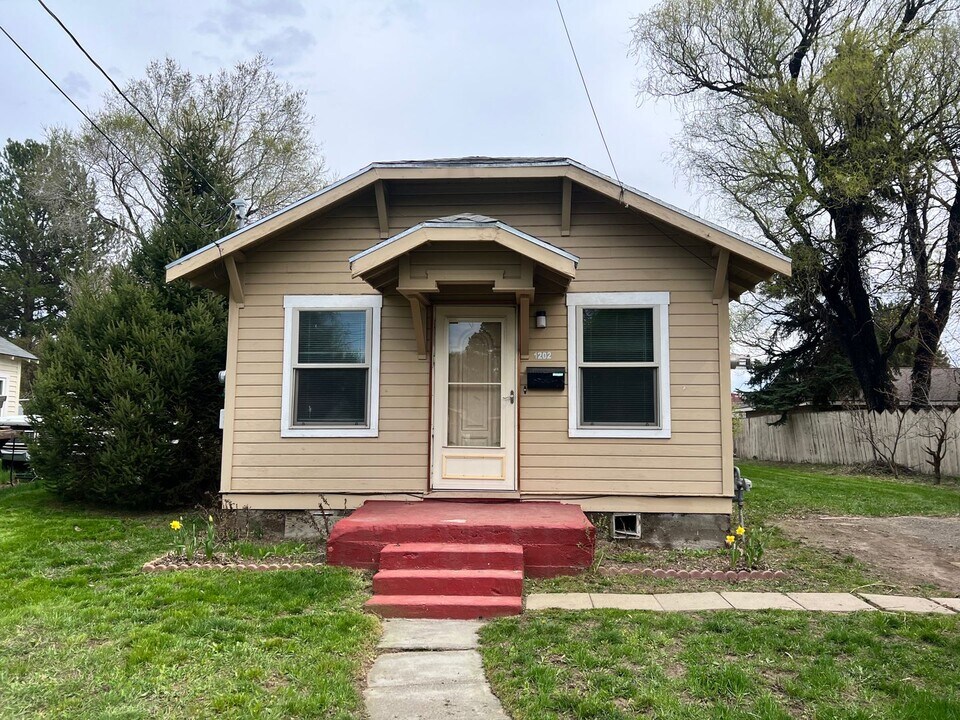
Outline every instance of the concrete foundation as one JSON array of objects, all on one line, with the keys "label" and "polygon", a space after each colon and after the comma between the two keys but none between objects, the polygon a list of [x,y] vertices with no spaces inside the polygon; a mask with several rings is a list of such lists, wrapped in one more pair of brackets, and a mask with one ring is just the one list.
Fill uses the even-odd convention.
[{"label": "concrete foundation", "polygon": [[725,514],[659,513],[642,513],[640,519],[640,536],[635,542],[641,545],[663,549],[685,548],[708,549],[723,547],[730,527],[730,516]]}]

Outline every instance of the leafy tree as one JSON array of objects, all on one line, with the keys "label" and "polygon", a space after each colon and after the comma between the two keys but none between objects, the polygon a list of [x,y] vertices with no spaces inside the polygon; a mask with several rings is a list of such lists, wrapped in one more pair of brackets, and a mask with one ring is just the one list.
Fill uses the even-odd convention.
[{"label": "leafy tree", "polygon": [[[215,128],[215,153],[223,163],[223,174],[231,191],[247,202],[249,217],[267,214],[321,187],[326,173],[325,163],[312,136],[313,117],[306,110],[306,94],[281,81],[261,54],[250,60],[208,75],[195,75],[170,58],[150,63],[143,77],[130,82],[123,90],[167,140],[177,136],[185,111]],[[159,175],[168,147],[118,94],[108,94],[94,119],[124,151],[120,152],[91,127],[75,138],[74,151],[95,180],[101,196],[102,214],[135,246],[147,236],[151,227],[167,217],[165,191],[149,184],[127,158],[152,177]]]},{"label": "leafy tree", "polygon": [[185,284],[165,285],[164,264],[198,248],[230,229],[224,220],[233,216],[218,198],[233,191],[228,166],[219,147],[218,127],[208,120],[185,112],[180,118],[175,144],[181,153],[167,153],[162,163],[163,216],[142,245],[133,251],[128,268],[116,267],[95,283],[93,278],[85,285],[60,332],[43,345],[45,361],[37,377],[32,408],[39,430],[32,458],[38,473],[48,486],[66,497],[128,507],[166,507],[182,505],[217,487],[221,437],[217,422],[224,394],[216,376],[226,357],[226,306],[223,298]]},{"label": "leafy tree", "polygon": [[[677,148],[682,162],[779,250],[794,259],[794,277],[774,283],[760,298],[764,310],[789,330],[779,334],[784,349],[818,340],[839,346],[869,408],[888,409],[895,403],[890,371],[891,359],[902,345],[914,340],[913,403],[925,403],[932,366],[954,297],[960,251],[960,76],[960,23],[950,0],[666,0],[636,20],[633,48],[650,64],[643,88],[652,95],[676,97],[684,111],[684,131]],[[826,345],[813,354],[805,348],[784,354],[784,369],[796,368],[796,356],[822,357]],[[877,321],[880,307],[896,307],[899,313],[886,327]]]},{"label": "leafy tree", "polygon": [[62,143],[55,135],[48,143],[8,141],[0,155],[0,335],[15,337],[26,349],[35,350],[40,337],[58,329],[70,304],[70,281],[77,274],[97,264],[109,250],[112,232],[97,218],[95,190],[84,169],[65,154]]}]

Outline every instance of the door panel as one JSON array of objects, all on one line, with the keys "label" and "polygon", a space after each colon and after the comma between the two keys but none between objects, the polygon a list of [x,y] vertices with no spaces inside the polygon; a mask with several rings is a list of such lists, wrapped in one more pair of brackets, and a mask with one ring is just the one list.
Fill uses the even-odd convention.
[{"label": "door panel", "polygon": [[436,311],[434,354],[434,401],[432,487],[436,489],[481,490],[515,490],[516,386],[516,321],[515,308],[468,307],[439,307]]}]

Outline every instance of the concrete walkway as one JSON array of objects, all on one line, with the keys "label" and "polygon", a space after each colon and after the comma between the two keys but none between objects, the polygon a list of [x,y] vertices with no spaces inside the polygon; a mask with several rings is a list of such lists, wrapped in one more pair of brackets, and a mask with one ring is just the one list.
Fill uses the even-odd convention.
[{"label": "concrete walkway", "polygon": [[384,633],[379,645],[382,652],[371,667],[364,696],[369,720],[435,720],[440,718],[454,720],[510,720],[493,694],[485,678],[479,653],[477,633],[482,623],[478,621],[389,619],[384,622]]},{"label": "concrete walkway", "polygon": [[861,593],[857,595],[849,593],[813,593],[741,592],[726,591],[656,594],[568,593],[543,593],[526,595],[526,610],[562,609],[575,610],[607,608],[612,609],[687,612],[710,610],[756,610],[773,609],[824,612],[884,611],[895,612],[943,614],[951,615],[960,612],[960,598],[927,598],[907,596],[895,596]]}]

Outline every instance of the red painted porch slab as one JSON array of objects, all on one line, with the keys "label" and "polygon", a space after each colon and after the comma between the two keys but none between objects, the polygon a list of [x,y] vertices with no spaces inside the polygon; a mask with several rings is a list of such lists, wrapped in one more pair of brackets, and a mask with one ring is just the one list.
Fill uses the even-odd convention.
[{"label": "red painted porch slab", "polygon": [[522,598],[518,596],[505,597],[501,596],[425,596],[379,595],[370,599],[364,606],[382,617],[433,619],[475,619],[519,615],[522,611]]},{"label": "red painted porch slab", "polygon": [[523,587],[523,574],[521,570],[475,570],[419,569],[387,570],[382,569],[373,577],[373,590],[376,595],[439,595],[474,596],[521,596]]},{"label": "red painted porch slab", "polygon": [[384,546],[380,553],[379,560],[379,570],[416,569],[462,569],[523,570],[523,548],[519,545],[488,544],[426,543],[405,543]]},{"label": "red painted porch slab", "polygon": [[329,564],[375,569],[379,566],[380,551],[386,546],[398,543],[504,544],[524,546],[524,568],[532,575],[563,574],[587,568],[593,557],[595,530],[578,506],[552,502],[477,503],[436,501],[409,502],[367,501],[361,508],[335,525],[328,542],[327,560]]}]

